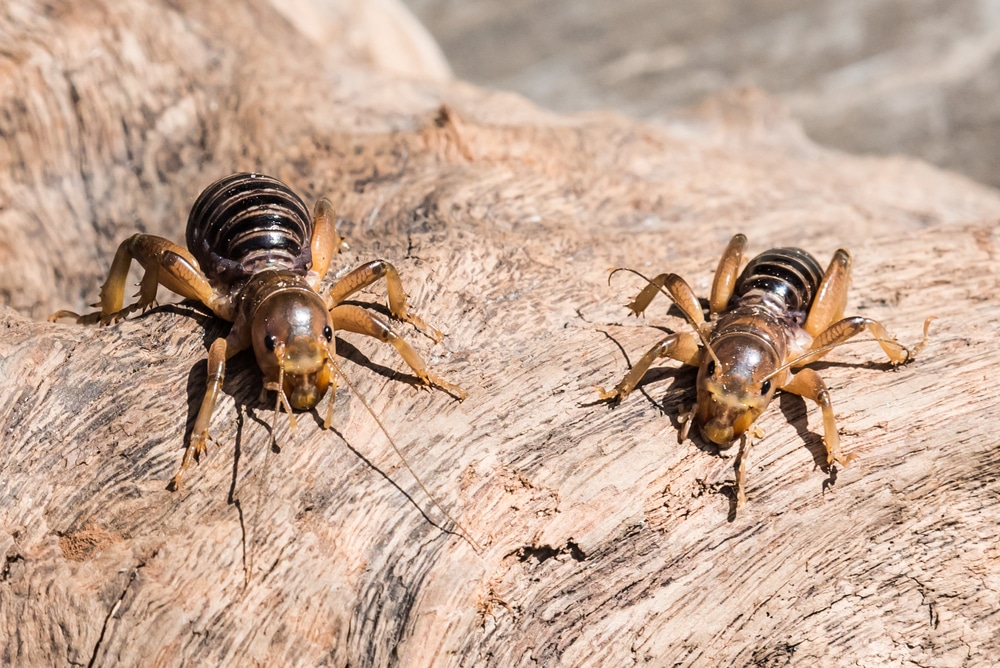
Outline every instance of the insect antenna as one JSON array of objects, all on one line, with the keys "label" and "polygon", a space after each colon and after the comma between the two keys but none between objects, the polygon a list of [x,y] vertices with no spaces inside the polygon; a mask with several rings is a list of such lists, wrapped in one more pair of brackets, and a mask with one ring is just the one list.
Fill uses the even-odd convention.
[{"label": "insect antenna", "polygon": [[[458,529],[458,533],[474,550],[477,554],[481,554],[482,548],[465,527],[449,514],[430,492],[417,475],[388,431],[381,420],[363,396],[335,361],[334,354],[328,347],[327,351],[328,361],[336,372],[344,381],[365,408],[377,425],[405,467],[434,506]],[[332,415],[332,405],[335,397],[331,395],[330,402],[331,406],[328,412],[327,427]]]},{"label": "insect antenna", "polygon": [[716,363],[716,367],[720,369],[722,368],[721,362],[716,355],[709,342],[708,338],[702,330],[701,326],[675,298],[672,294],[668,291],[659,283],[650,279],[638,271],[627,267],[617,267],[609,274],[609,285],[612,276],[619,271],[626,271],[632,273],[646,281],[650,285],[654,286],[677,306],[696,333],[712,360]]},{"label": "insect antenna", "polygon": [[293,432],[297,430],[297,422],[291,407],[288,401],[283,388],[284,370],[284,343],[278,343],[275,347],[275,353],[278,359],[279,371],[276,388],[276,400],[274,413],[275,413],[272,429],[272,435],[277,427],[277,420],[282,406],[289,416],[290,427]]},{"label": "insect antenna", "polygon": [[323,426],[324,430],[330,430],[332,422],[335,401],[336,387],[336,378],[339,370],[332,361],[328,350],[326,363],[331,376],[331,386],[330,398],[326,415]]},{"label": "insect antenna", "polygon": [[249,553],[246,559],[244,585],[245,590],[249,585],[254,566],[254,546],[258,538],[259,517],[262,513],[262,504],[264,496],[264,492],[267,488],[271,458],[269,455],[272,448],[278,448],[273,426],[272,429],[272,441],[270,446],[265,450],[260,479],[256,488],[255,512],[252,513],[251,535],[249,551],[245,546],[244,550]]},{"label": "insect antenna", "polygon": [[276,398],[271,433],[271,446],[265,452],[260,481],[257,486],[256,503],[257,512],[253,514],[249,552],[246,558],[244,588],[249,586],[254,564],[254,554],[253,547],[258,535],[258,520],[264,492],[266,488],[271,458],[269,456],[270,450],[278,448],[276,436],[278,417],[283,406],[289,417],[289,427],[293,432],[297,430],[297,422],[284,390],[283,382],[284,378],[284,357],[285,347],[283,342],[277,342],[274,351],[277,358],[279,371],[277,382],[273,386],[269,383],[264,386],[263,390],[273,389],[276,393]]}]

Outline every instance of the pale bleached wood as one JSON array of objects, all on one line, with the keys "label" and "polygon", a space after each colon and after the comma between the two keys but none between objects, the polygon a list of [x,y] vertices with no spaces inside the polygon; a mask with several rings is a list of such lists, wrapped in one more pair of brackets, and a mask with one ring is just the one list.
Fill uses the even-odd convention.
[{"label": "pale bleached wood", "polygon": [[[753,91],[734,92],[657,128],[606,115],[562,119],[515,98],[454,84],[396,80],[353,61],[320,64],[264,3],[231,4],[85,3],[47,18],[18,1],[3,19],[4,134],[0,182],[5,294],[22,312],[0,309],[0,549],[0,648],[11,665],[675,665],[989,665],[999,652],[1000,552],[997,411],[997,193],[911,160],[857,158],[815,147],[767,96]],[[260,378],[249,359],[234,359],[212,428],[216,443],[179,492],[166,491],[203,389],[205,346],[226,327],[185,306],[165,307],[101,330],[27,319],[94,299],[117,240],[140,227],[180,239],[187,208],[202,186],[224,172],[250,167],[277,174],[311,200],[325,193],[340,206],[352,245],[334,271],[377,256],[397,262],[417,312],[448,333],[438,347],[409,327],[399,328],[444,376],[469,390],[464,404],[411,386],[391,351],[345,335],[344,370],[375,408],[430,491],[484,546],[480,555],[453,533],[415,485],[351,390],[338,392],[332,433],[320,430],[323,412],[301,415],[297,434],[258,397]],[[693,399],[691,372],[658,371],[625,403],[614,409],[595,403],[594,385],[612,383],[659,333],[648,325],[684,327],[659,303],[645,322],[627,318],[623,304],[639,286],[625,277],[606,284],[611,266],[678,271],[705,295],[719,254],[733,231],[748,233],[752,252],[780,244],[801,244],[825,261],[839,244],[856,256],[849,310],[880,319],[907,344],[918,340],[925,316],[939,316],[920,360],[888,372],[876,345],[845,347],[820,369],[830,385],[845,450],[860,455],[828,491],[816,465],[819,411],[792,397],[779,399],[760,422],[767,436],[753,454],[746,511],[730,520],[732,464],[697,443],[677,444],[676,414]],[[259,20],[273,27],[265,43],[245,29]],[[281,452],[266,454],[272,420]]]}]

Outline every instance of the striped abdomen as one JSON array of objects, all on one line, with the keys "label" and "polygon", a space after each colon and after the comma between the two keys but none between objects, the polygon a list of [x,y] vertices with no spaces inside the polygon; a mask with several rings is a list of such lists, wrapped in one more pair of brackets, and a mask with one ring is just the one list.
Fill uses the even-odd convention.
[{"label": "striped abdomen", "polygon": [[231,285],[265,269],[282,269],[305,275],[312,263],[310,244],[314,224],[304,203],[288,186],[271,177],[259,174],[237,173],[218,180],[203,191],[191,209],[186,232],[187,245],[209,278],[217,278]]},{"label": "striped abdomen", "polygon": [[809,310],[824,273],[817,261],[806,251],[796,248],[776,248],[762,253],[751,260],[737,279],[729,308],[744,304],[759,303],[785,313],[802,313]]}]

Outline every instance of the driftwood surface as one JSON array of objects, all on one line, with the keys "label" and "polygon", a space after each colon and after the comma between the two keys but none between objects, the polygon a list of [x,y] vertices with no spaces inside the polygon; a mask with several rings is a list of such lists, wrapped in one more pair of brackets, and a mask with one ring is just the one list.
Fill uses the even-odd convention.
[{"label": "driftwood surface", "polygon": [[[12,308],[0,308],[0,660],[11,665],[396,665],[403,666],[842,665],[989,666],[1000,653],[1000,462],[997,391],[1000,194],[913,160],[857,158],[815,146],[773,100],[755,90],[728,93],[657,127],[610,115],[556,117],[516,97],[448,81],[431,55],[421,78],[370,59],[382,36],[332,12],[296,26],[266,2],[87,2],[45,4],[14,0],[0,14],[0,293]],[[377,256],[397,263],[416,311],[448,334],[438,346],[408,326],[397,327],[443,376],[469,391],[465,403],[415,386],[392,350],[346,334],[338,346],[345,374],[375,410],[433,496],[481,545],[476,551],[425,497],[351,389],[337,391],[331,431],[321,429],[327,405],[299,416],[297,432],[259,396],[260,374],[246,355],[233,359],[212,428],[214,443],[179,492],[167,491],[204,388],[206,348],[227,326],[189,305],[164,306],[106,328],[44,323],[46,313],[94,301],[118,241],[138,229],[181,239],[188,208],[203,186],[225,173],[251,168],[282,177],[310,203],[325,194],[337,204],[352,248],[337,260],[335,273]],[[860,458],[834,475],[821,470],[820,412],[796,397],[781,396],[759,422],[766,435],[752,453],[746,510],[733,514],[733,464],[697,439],[678,444],[676,415],[693,401],[694,373],[666,363],[618,408],[597,403],[594,385],[610,385],[667,329],[686,326],[658,299],[644,321],[626,317],[624,304],[642,285],[633,277],[606,278],[611,267],[678,272],[705,296],[719,252],[737,230],[749,235],[752,251],[799,244],[825,262],[839,245],[856,258],[848,310],[882,320],[906,345],[918,342],[925,317],[938,316],[919,359],[892,372],[874,343],[845,346],[818,367],[830,386],[844,448]],[[401,39],[427,39],[413,27],[385,39],[409,54]],[[375,287],[359,298],[378,309],[385,292]]]}]

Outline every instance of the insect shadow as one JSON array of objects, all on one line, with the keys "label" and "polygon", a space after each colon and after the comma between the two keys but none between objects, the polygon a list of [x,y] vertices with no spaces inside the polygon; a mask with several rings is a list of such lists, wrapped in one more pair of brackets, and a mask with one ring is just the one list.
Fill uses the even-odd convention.
[{"label": "insect shadow", "polygon": [[[251,409],[266,410],[273,409],[273,403],[262,397],[259,390],[263,383],[263,375],[250,354],[245,350],[228,361],[229,372],[223,382],[223,392],[233,398],[237,411],[237,439],[241,435],[243,427],[243,410],[269,434],[272,450],[279,453],[280,447],[272,432],[272,425],[257,417]],[[155,312],[166,312],[195,318],[202,330],[202,342],[207,351],[212,342],[225,335],[230,323],[226,323],[203,311],[200,304],[186,300],[180,303],[158,306],[135,318],[144,318]],[[400,381],[418,388],[425,387],[419,377],[374,362],[347,340],[336,338],[336,350],[339,357],[375,373],[389,380]],[[188,446],[197,417],[208,376],[208,359],[202,359],[195,363],[188,374],[187,387],[187,415],[185,423],[184,444]],[[315,407],[307,411],[318,420],[322,430],[323,421]],[[168,490],[175,491],[175,484],[172,479],[167,486]],[[230,503],[235,485],[235,478],[230,491]],[[241,445],[237,441],[236,452],[238,457]],[[336,399],[331,395],[328,400]]]},{"label": "insect shadow", "polygon": [[[682,426],[680,418],[682,406],[691,404],[695,399],[695,381],[697,374],[697,369],[689,367],[680,367],[658,366],[646,371],[635,388],[646,400],[650,405],[670,421],[672,426],[678,433]],[[673,383],[666,389],[662,401],[657,401],[645,387],[659,383],[665,379],[674,379]],[[618,348],[628,368],[632,368],[632,363],[623,345],[610,332],[598,330]],[[699,438],[690,439],[700,451],[717,455],[719,451],[718,447]],[[597,399],[592,401],[579,403],[579,407],[591,407],[605,404],[610,410],[616,407],[621,401],[608,401],[604,399]],[[648,326],[668,335],[674,332],[669,328],[657,325]]]},{"label": "insect shadow", "polygon": [[[680,420],[681,407],[694,401],[697,369],[685,366],[677,367],[660,366],[648,369],[635,387],[651,405],[671,421],[672,426],[679,431],[683,426]],[[787,421],[793,426],[813,460],[815,467],[829,474],[822,484],[823,492],[828,491],[836,484],[839,468],[826,463],[826,450],[821,436],[808,429],[808,413],[805,400],[794,394],[780,393],[779,406]],[[736,520],[739,505],[738,491],[735,483],[721,483],[715,490],[727,497],[729,504],[727,519],[730,523]],[[870,361],[859,364],[833,361],[824,361],[812,365],[818,370],[840,367],[853,368],[893,369],[892,364]],[[656,384],[667,378],[672,378],[676,380],[661,401],[657,401],[647,390],[645,386]],[[715,455],[720,455],[720,449],[714,444],[706,442],[697,434],[690,434],[689,439],[700,451]],[[632,363],[624,346],[610,332],[598,330],[618,348],[625,360],[627,368],[632,368]],[[579,404],[582,408],[605,404],[612,410],[621,401],[596,400]],[[664,326],[650,324],[650,328],[658,330],[667,336],[674,331]],[[675,392],[674,387],[681,388]]]},{"label": "insect shadow", "polygon": [[847,466],[856,456],[842,451],[829,391],[817,369],[811,366],[835,349],[865,331],[872,336],[894,368],[911,362],[927,341],[927,331],[933,316],[925,319],[923,340],[908,350],[879,322],[863,316],[844,317],[851,266],[851,254],[843,248],[836,250],[825,271],[814,257],[802,249],[790,247],[769,249],[742,263],[747,240],[744,234],[733,235],[716,268],[707,309],[683,277],[673,273],[663,273],[651,278],[625,266],[612,269],[608,280],[621,271],[634,274],[647,283],[626,306],[633,315],[642,315],[657,295],[664,294],[683,314],[692,331],[668,334],[649,348],[612,389],[597,388],[601,399],[616,403],[633,391],[656,361],[665,357],[698,369],[696,405],[683,415],[682,441],[694,423],[703,437],[725,450],[737,444],[736,475],[737,507],[746,503],[747,456],[756,439],[764,436],[755,423],[778,392],[797,395],[814,401],[822,412],[826,469],[838,464]]},{"label": "insect shadow", "polygon": [[[248,581],[253,562],[250,542],[257,543],[259,529],[256,515],[252,514],[252,526],[248,527],[246,502],[238,492],[248,419],[267,434],[268,445],[263,462],[259,465],[258,498],[254,505],[260,506],[261,492],[268,483],[269,471],[267,456],[271,453],[280,453],[281,447],[274,433],[272,424],[258,415],[258,411],[267,412],[274,409],[271,402],[261,398],[259,390],[262,382],[262,374],[250,355],[237,354],[230,361],[230,371],[223,383],[223,391],[233,399],[236,412],[232,465],[226,503],[235,508],[240,526],[244,569]],[[412,495],[383,470],[351,444],[342,432],[331,425],[328,429],[336,435],[353,455],[395,488],[429,525],[446,535],[464,538],[463,534],[431,517]],[[228,324],[200,311],[195,305],[182,302],[156,307],[138,318],[145,317],[154,310],[195,317],[203,329],[203,342],[206,350],[217,337],[224,335]],[[337,339],[338,356],[391,380],[401,380],[416,387],[423,387],[419,378],[373,362],[349,342]],[[195,423],[207,377],[207,360],[198,360],[188,373],[187,400],[188,407],[184,441],[186,447]],[[321,431],[326,431],[324,418],[315,406],[307,411]],[[167,484],[167,490],[174,491],[174,480]],[[327,400],[336,401],[336,395],[332,393]],[[259,506],[253,513],[260,513]]]}]

